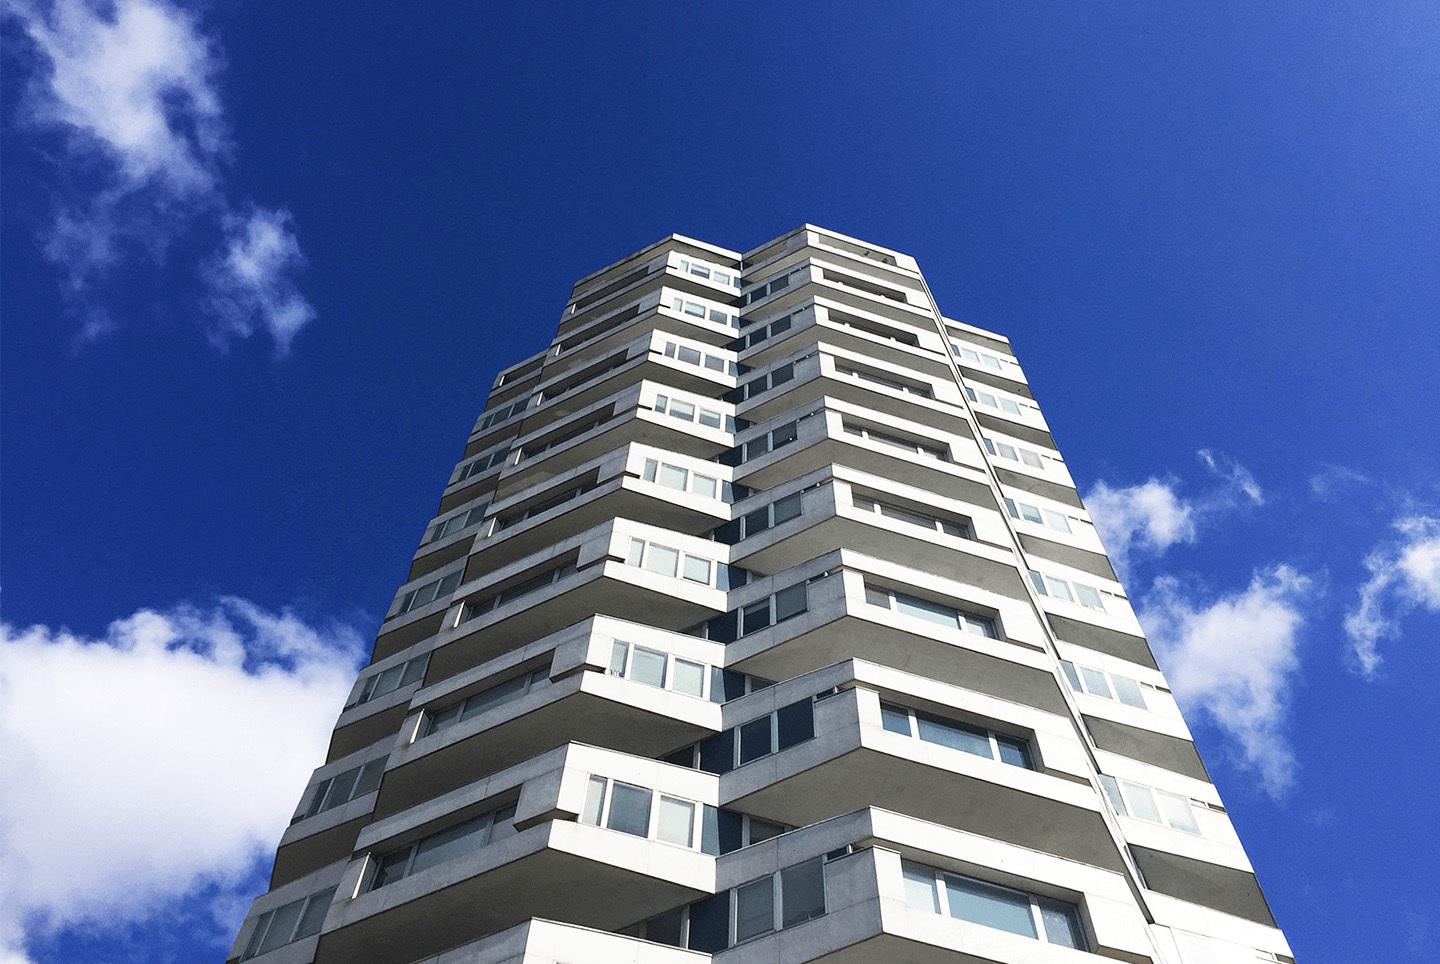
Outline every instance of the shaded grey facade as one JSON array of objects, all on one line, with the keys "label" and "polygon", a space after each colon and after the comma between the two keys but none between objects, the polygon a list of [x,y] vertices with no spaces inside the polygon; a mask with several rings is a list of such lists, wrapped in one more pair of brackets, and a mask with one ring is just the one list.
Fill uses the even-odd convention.
[{"label": "shaded grey facade", "polygon": [[744,254],[674,235],[577,282],[548,349],[500,373],[345,708],[277,852],[270,890],[256,900],[230,954],[231,961],[511,964],[802,962],[1273,962],[1294,960],[1006,338],[941,316],[912,257],[808,225]]}]

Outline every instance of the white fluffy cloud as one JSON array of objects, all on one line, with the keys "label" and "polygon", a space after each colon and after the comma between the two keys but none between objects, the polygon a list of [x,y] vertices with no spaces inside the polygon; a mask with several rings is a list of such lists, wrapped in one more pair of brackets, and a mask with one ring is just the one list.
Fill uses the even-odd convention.
[{"label": "white fluffy cloud", "polygon": [[230,336],[249,336],[258,324],[267,327],[281,353],[288,349],[291,340],[314,316],[314,310],[299,293],[290,275],[305,263],[287,211],[254,210],[248,217],[231,217],[226,220],[227,249],[208,266],[207,275],[211,291],[209,304],[216,322],[211,334],[222,343]]},{"label": "white fluffy cloud", "polygon": [[1381,663],[1380,641],[1398,634],[1401,618],[1417,610],[1440,613],[1440,516],[1410,516],[1394,522],[1395,538],[1374,550],[1364,561],[1370,578],[1360,587],[1358,603],[1346,614],[1344,626],[1362,673],[1373,678]]},{"label": "white fluffy cloud", "polygon": [[1138,484],[1114,488],[1102,479],[1084,496],[1084,502],[1122,580],[1129,574],[1132,562],[1141,555],[1158,556],[1174,545],[1195,542],[1202,521],[1243,504],[1257,505],[1263,502],[1263,491],[1247,469],[1231,458],[1203,449],[1196,454],[1210,471],[1224,481],[1192,498],[1180,495],[1178,481],[1152,478]]},{"label": "white fluffy cloud", "polygon": [[1311,579],[1288,566],[1280,565],[1256,573],[1246,589],[1198,605],[1192,602],[1196,594],[1183,592],[1177,580],[1168,577],[1157,580],[1139,615],[1173,689],[1188,715],[1199,713],[1234,740],[1244,763],[1256,772],[1268,794],[1279,798],[1292,784],[1296,767],[1292,750],[1283,729],[1289,693],[1299,666],[1299,634],[1305,621],[1304,604],[1316,593]]},{"label": "white fluffy cloud", "polygon": [[1194,506],[1177,495],[1173,485],[1153,478],[1139,484],[1115,489],[1102,480],[1096,484],[1083,500],[1119,573],[1123,576],[1128,572],[1133,553],[1138,549],[1156,556],[1174,544],[1192,542],[1196,534]]},{"label": "white fluffy cloud", "polygon": [[143,610],[111,624],[101,638],[83,638],[59,628],[0,626],[0,810],[0,960],[24,960],[24,938],[68,926],[116,927],[163,912],[176,900],[208,887],[223,920],[215,933],[239,924],[229,918],[249,901],[255,867],[276,846],[311,769],[323,758],[328,733],[348,691],[363,649],[361,636],[349,626],[311,626],[290,612],[272,613],[241,599],[225,598],[210,608],[179,606],[163,612]]},{"label": "white fluffy cloud", "polygon": [[[159,259],[177,234],[196,223],[223,231],[225,248],[205,277],[213,289],[205,304],[219,315],[210,332],[217,342],[265,328],[281,352],[315,313],[295,289],[291,275],[303,263],[287,212],[258,209],[238,216],[226,195],[223,167],[228,155],[228,135],[216,82],[220,64],[216,47],[195,16],[162,0],[119,0],[101,5],[90,0],[33,0],[8,6],[30,39],[36,58],[25,102],[27,118],[35,127],[63,132],[67,149],[60,200],[45,239],[45,253],[66,275],[81,316],[94,314],[92,286],[136,255]],[[89,321],[83,322],[78,341],[89,341],[103,332]]]}]

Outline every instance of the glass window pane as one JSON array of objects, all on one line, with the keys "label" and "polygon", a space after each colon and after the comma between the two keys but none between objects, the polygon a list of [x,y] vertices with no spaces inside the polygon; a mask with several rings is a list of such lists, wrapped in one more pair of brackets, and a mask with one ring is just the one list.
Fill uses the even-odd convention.
[{"label": "glass window pane", "polygon": [[917,714],[920,739],[975,755],[991,758],[992,754],[988,735],[985,731],[950,721],[945,721],[922,714]]},{"label": "glass window pane", "polygon": [[1141,819],[1157,823],[1162,822],[1158,808],[1149,789],[1132,783],[1126,782],[1124,786],[1127,797],[1130,803],[1133,815]]},{"label": "glass window pane", "polygon": [[930,869],[912,864],[906,863],[902,865],[907,906],[914,910],[936,913],[940,912],[934,873]]},{"label": "glass window pane", "polygon": [[261,954],[290,942],[303,910],[304,900],[300,900],[285,905],[275,910],[268,930],[257,952]]},{"label": "glass window pane", "polygon": [[1038,468],[1042,468],[1042,463],[1038,454],[1031,451],[1022,449],[1019,452],[1022,462],[1033,467]]},{"label": "glass window pane", "polygon": [[1083,691],[1078,672],[1074,663],[1067,661],[1061,661],[1061,666],[1065,676],[1071,688],[1076,691]]},{"label": "glass window pane", "polygon": [[749,821],[748,845],[753,845],[780,835],[786,831],[783,825],[757,818],[751,817]]},{"label": "glass window pane", "polygon": [[600,825],[603,808],[606,784],[607,780],[598,776],[591,776],[588,782],[586,798],[580,819],[582,823],[596,826]]},{"label": "glass window pane", "polygon": [[959,618],[963,621],[962,630],[989,638],[998,638],[998,633],[995,622],[991,618],[970,613],[961,613]]},{"label": "glass window pane", "polygon": [[694,477],[694,484],[691,491],[706,498],[715,498],[717,482],[715,478],[703,475],[697,473]]},{"label": "glass window pane", "polygon": [[1080,667],[1087,691],[1094,695],[1109,699],[1113,698],[1112,694],[1105,676],[1102,672],[1086,667]]},{"label": "glass window pane", "polygon": [[676,490],[685,491],[688,473],[685,469],[671,465],[661,463],[657,480],[659,484]]},{"label": "glass window pane", "polygon": [[740,753],[739,760],[741,765],[767,755],[771,752],[771,724],[770,715],[757,719],[739,726]]},{"label": "glass window pane", "polygon": [[703,696],[705,669],[704,665],[685,660],[675,659],[673,670],[674,677],[671,688],[677,692],[698,697]]},{"label": "glass window pane", "polygon": [[379,859],[376,873],[371,885],[372,889],[382,887],[403,877],[410,853],[413,848],[407,848],[384,855]]},{"label": "glass window pane", "polygon": [[699,745],[699,769],[716,775],[726,773],[734,768],[734,747],[735,733],[733,729],[728,729],[703,740]]},{"label": "glass window pane", "polygon": [[1169,792],[1157,790],[1156,797],[1163,812],[1167,822],[1171,827],[1192,833],[1198,833],[1199,829],[1190,802],[1187,798]]},{"label": "glass window pane", "polygon": [[1049,594],[1053,597],[1064,600],[1068,602],[1074,602],[1074,598],[1069,584],[1067,581],[1053,577],[1046,577],[1049,588]]},{"label": "glass window pane", "polygon": [[815,736],[813,701],[808,698],[779,708],[776,714],[777,720],[777,748],[783,750],[810,739]]},{"label": "glass window pane", "polygon": [[774,524],[777,525],[801,515],[802,505],[802,494],[796,493],[774,502],[773,511]]},{"label": "glass window pane", "polygon": [[974,880],[946,875],[944,879],[951,917],[1033,938],[1037,936],[1027,895]]},{"label": "glass window pane", "polygon": [[1036,591],[1042,595],[1050,595],[1043,576],[1039,572],[1032,570],[1028,570],[1029,577]]},{"label": "glass window pane", "polygon": [[1113,777],[1101,774],[1099,778],[1102,788],[1115,811],[1121,815],[1128,815],[1128,809],[1121,794],[1118,783]]},{"label": "glass window pane", "polygon": [[617,640],[612,643],[612,651],[610,663],[610,672],[614,675],[622,677],[625,675],[625,669],[628,650],[628,643]]},{"label": "glass window pane", "polygon": [[632,539],[627,553],[626,560],[627,565],[639,567],[640,566],[644,555],[645,541],[638,539]]},{"label": "glass window pane", "polygon": [[778,622],[807,611],[807,592],[805,583],[800,583],[781,590],[775,594],[775,618]]},{"label": "glass window pane", "polygon": [[334,894],[335,888],[310,896],[295,934],[295,939],[311,936],[319,932],[330,906]]},{"label": "glass window pane", "polygon": [[1023,740],[997,735],[996,740],[1000,760],[1004,763],[1029,769],[1033,769],[1028,746]]},{"label": "glass window pane", "polygon": [[683,800],[662,796],[659,803],[658,816],[657,839],[686,847],[692,846],[693,833],[694,804]]},{"label": "glass window pane", "polygon": [[372,698],[395,690],[399,684],[405,668],[404,663],[389,668],[380,674],[377,679]]},{"label": "glass window pane", "polygon": [[678,908],[674,910],[651,919],[646,925],[645,938],[650,941],[674,947],[683,947],[683,925],[684,921],[683,908]]},{"label": "glass window pane", "polygon": [[1099,610],[1104,610],[1103,602],[1098,592],[1092,587],[1081,584],[1076,584],[1075,587],[1077,598],[1080,604],[1092,609]]},{"label": "glass window pane", "polygon": [[685,579],[706,585],[710,585],[711,571],[711,564],[709,560],[687,554],[684,558],[683,575]]},{"label": "glass window pane", "polygon": [[959,626],[955,610],[941,604],[903,594],[895,593],[895,607],[899,613],[923,619],[930,622],[954,628]]},{"label": "glass window pane", "polygon": [[701,353],[693,347],[683,346],[678,346],[676,356],[679,361],[689,364],[696,365],[700,364],[701,358]]},{"label": "glass window pane", "polygon": [[1068,521],[1064,515],[1045,509],[1044,514],[1046,524],[1050,527],[1058,531],[1067,532],[1071,531]]},{"label": "glass window pane", "polygon": [[1140,686],[1136,681],[1127,677],[1111,676],[1116,694],[1120,701],[1128,705],[1144,709],[1146,705]]},{"label": "glass window pane", "polygon": [[651,799],[651,790],[614,781],[611,788],[612,798],[607,826],[610,829],[642,837],[648,836]]},{"label": "glass window pane", "polygon": [[664,686],[666,657],[663,653],[636,646],[633,650],[629,675],[632,680],[659,688]]},{"label": "glass window pane", "polygon": [[1029,521],[1043,524],[1043,517],[1038,508],[1027,504],[1019,503],[1020,514],[1022,519]]},{"label": "glass window pane", "polygon": [[387,758],[382,758],[371,761],[362,768],[359,778],[351,794],[352,799],[372,792],[378,788]]},{"label": "glass window pane", "polygon": [[771,623],[770,599],[766,598],[745,607],[742,613],[741,635],[745,635],[768,627]]},{"label": "glass window pane", "polygon": [[784,869],[781,873],[781,887],[782,927],[788,927],[824,915],[825,909],[824,877],[823,864],[821,859],[815,859]]},{"label": "glass window pane", "polygon": [[411,875],[449,860],[482,845],[489,820],[488,815],[475,818],[427,837],[419,842],[410,870]]},{"label": "glass window pane", "polygon": [[729,944],[729,915],[730,893],[726,891],[690,904],[688,946],[692,950],[712,953],[724,950]]},{"label": "glass window pane", "polygon": [[907,736],[911,735],[910,721],[908,711],[903,708],[891,704],[881,703],[882,723],[885,730],[902,734]]},{"label": "glass window pane", "polygon": [[669,406],[669,414],[680,419],[688,421],[693,421],[695,413],[695,405],[691,402],[675,399],[671,399]]},{"label": "glass window pane", "polygon": [[424,676],[428,663],[428,656],[410,660],[405,665],[405,669],[401,679],[399,685],[406,685],[418,681]]},{"label": "glass window pane", "polygon": [[675,576],[679,560],[679,554],[678,550],[668,547],[656,545],[651,543],[645,556],[644,568],[655,573],[671,577]]},{"label": "glass window pane", "polygon": [[253,930],[249,941],[241,959],[244,960],[254,956],[259,952],[259,948],[264,939],[268,925],[273,915],[273,911],[262,914],[259,918]]},{"label": "glass window pane", "polygon": [[742,941],[774,930],[773,885],[772,878],[767,877],[736,889],[736,941]]},{"label": "glass window pane", "polygon": [[1062,946],[1082,950],[1086,948],[1077,908],[1069,904],[1046,898],[1038,898],[1039,909],[1048,942]]}]

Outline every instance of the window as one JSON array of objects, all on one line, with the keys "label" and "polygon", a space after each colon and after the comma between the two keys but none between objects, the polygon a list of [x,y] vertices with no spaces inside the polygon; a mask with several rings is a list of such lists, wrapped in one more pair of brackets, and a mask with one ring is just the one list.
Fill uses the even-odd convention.
[{"label": "window", "polygon": [[973,533],[968,520],[948,519],[905,508],[856,493],[852,495],[852,505],[860,511],[873,513],[915,526],[967,539],[974,539]]},{"label": "window", "polygon": [[1021,416],[1021,408],[1014,400],[1003,395],[998,396],[983,390],[978,391],[966,385],[965,392],[970,401],[989,408],[996,409],[1010,415]]},{"label": "window", "polygon": [[753,287],[741,295],[739,303],[742,308],[790,287],[793,278],[797,283],[808,273],[808,268],[803,268],[774,276],[765,283]]},{"label": "window", "polygon": [[541,573],[510,587],[496,594],[464,603],[455,625],[478,618],[495,609],[545,588],[576,572],[573,561]]},{"label": "window", "polygon": [[808,580],[788,587],[736,610],[732,610],[687,630],[688,634],[727,643],[777,624],[807,611],[808,607],[808,592],[807,588]]},{"label": "window", "polygon": [[1109,700],[1115,700],[1140,709],[1148,709],[1141,684],[1130,678],[1088,667],[1080,667],[1069,661],[1061,660],[1061,667],[1070,686],[1073,690]]},{"label": "window", "polygon": [[[825,857],[817,857],[649,919],[622,932],[651,941],[708,953],[716,953],[736,944],[823,916],[826,912]],[[841,856],[850,849],[842,848]]]},{"label": "window", "polygon": [[663,761],[716,774],[726,773],[736,768],[810,740],[815,737],[814,710],[815,697],[807,697],[763,716],[723,731],[695,744],[691,744],[662,757]]},{"label": "window", "polygon": [[943,461],[949,461],[949,454],[947,448],[932,445],[893,433],[878,430],[846,420],[843,424],[845,432],[874,442]]},{"label": "window", "polygon": [[378,788],[388,755],[346,771],[320,782],[315,789],[310,804],[299,819],[304,819],[335,808],[374,791]]},{"label": "window", "polygon": [[937,745],[1028,769],[1035,769],[1028,742],[1021,738],[994,732],[981,726],[948,719],[895,704],[881,702],[883,729]]},{"label": "window", "polygon": [[512,803],[432,833],[409,845],[381,855],[376,861],[376,871],[371,883],[371,889],[377,889],[494,842],[515,832],[513,825],[516,806]]},{"label": "window", "polygon": [[660,462],[654,459],[647,459],[642,470],[642,479],[682,492],[688,491],[706,498],[718,498],[728,504],[750,495],[748,488],[734,485],[730,482],[689,470],[683,467]]},{"label": "window", "polygon": [[839,375],[874,384],[904,394],[910,394],[925,398],[934,397],[931,389],[927,386],[910,383],[889,377],[880,375],[871,371],[847,366],[837,365],[835,370]]},{"label": "window", "polygon": [[956,919],[1071,948],[1089,950],[1076,904],[1037,895],[964,876],[956,875],[907,861],[902,863],[907,904],[911,909],[931,913],[944,913]]},{"label": "window", "polygon": [[980,352],[951,341],[950,344],[955,355],[977,367],[984,367],[999,372],[1003,366],[1000,358],[992,354]]},{"label": "window", "polygon": [[448,597],[461,583],[463,576],[463,568],[454,571],[441,578],[425,584],[415,589],[402,593],[398,598],[391,615],[392,617],[405,614],[429,604],[437,599]]},{"label": "window", "polygon": [[612,675],[683,694],[722,703],[763,687],[752,683],[751,678],[734,671],[711,666],[619,640],[614,640],[609,671]]},{"label": "window", "polygon": [[579,819],[581,823],[660,841],[711,855],[726,854],[785,832],[787,827],[734,811],[696,802],[592,774],[588,780],[586,797]]},{"label": "window", "polygon": [[1071,583],[1063,579],[1042,574],[1034,570],[1029,570],[1029,577],[1036,591],[1041,595],[1070,602],[1077,602],[1086,608],[1104,611],[1104,606],[1099,591],[1093,587],[1077,583]]},{"label": "window", "polygon": [[476,716],[486,711],[549,685],[550,681],[550,670],[548,666],[505,680],[469,697],[462,701],[434,711],[427,710],[421,736],[428,736]]},{"label": "window", "polygon": [[682,258],[678,263],[681,271],[703,278],[713,280],[721,284],[733,286],[738,284],[738,277],[730,271],[716,267],[712,265]]},{"label": "window", "polygon": [[1043,456],[1037,452],[1003,442],[998,442],[986,437],[981,437],[985,447],[990,455],[1014,461],[1018,461],[1033,468],[1043,468]]},{"label": "window", "polygon": [[794,367],[796,363],[815,353],[809,354],[777,366],[727,392],[722,396],[725,401],[737,404],[755,397],[794,379]]},{"label": "window", "polygon": [[574,486],[563,490],[557,494],[536,502],[524,508],[497,518],[496,531],[503,531],[566,503],[596,488],[596,483],[592,480],[578,486]]},{"label": "window", "polygon": [[331,904],[336,887],[332,887],[325,890],[266,912],[259,917],[245,950],[240,959],[247,960],[306,937],[312,936],[318,933]]},{"label": "window", "polygon": [[466,480],[483,473],[503,463],[511,448],[508,443],[491,450],[460,466],[451,484]]},{"label": "window", "polygon": [[531,399],[525,398],[483,416],[480,423],[479,431],[484,431],[504,422],[523,412],[529,407]]},{"label": "window", "polygon": [[722,464],[734,466],[745,463],[798,440],[798,422],[800,418],[779,426],[721,454],[717,460]]},{"label": "window", "polygon": [[673,578],[677,577],[723,590],[737,588],[748,583],[748,573],[743,569],[724,563],[717,562],[644,540],[632,538],[626,561],[628,565],[642,568],[660,575]]},{"label": "window", "polygon": [[793,314],[783,317],[753,330],[749,333],[728,343],[726,347],[730,350],[738,352],[780,334],[791,330]]},{"label": "window", "polygon": [[733,328],[740,328],[739,315],[732,314],[720,308],[676,295],[672,297],[671,308],[676,312],[682,315],[721,324]]},{"label": "window", "polygon": [[939,603],[873,585],[866,582],[866,599],[870,604],[893,610],[901,615],[922,619],[940,625],[991,638],[1000,638],[995,621],[990,617],[961,610]]},{"label": "window", "polygon": [[1063,514],[1012,499],[1006,497],[1005,504],[1009,515],[1013,518],[1044,525],[1055,530],[1068,533],[1072,531],[1067,517]]},{"label": "window", "polygon": [[424,538],[422,544],[429,544],[440,540],[478,524],[482,521],[488,506],[488,502],[477,505],[468,510],[449,517],[433,525]]},{"label": "window", "polygon": [[736,421],[733,417],[714,410],[699,406],[693,402],[675,398],[662,394],[656,394],[653,408],[657,413],[666,414],[685,422],[697,422],[703,426],[717,429],[723,427],[725,431],[733,433],[736,429]]},{"label": "window", "polygon": [[1156,788],[1146,787],[1127,780],[1120,780],[1102,773],[1099,777],[1107,798],[1117,813],[1196,835],[1201,833],[1189,798]]},{"label": "window", "polygon": [[353,705],[361,704],[388,694],[403,686],[420,681],[424,677],[428,664],[429,653],[426,653],[399,664],[394,665],[367,677],[358,697]]},{"label": "window", "polygon": [[780,499],[770,504],[751,511],[739,518],[716,528],[711,534],[712,538],[727,545],[733,545],[742,540],[802,515],[803,503],[803,492],[798,492]]},{"label": "window", "polygon": [[733,376],[738,374],[738,367],[735,362],[718,355],[707,353],[689,345],[673,342],[666,342],[663,351],[664,355],[682,363],[704,368]]}]

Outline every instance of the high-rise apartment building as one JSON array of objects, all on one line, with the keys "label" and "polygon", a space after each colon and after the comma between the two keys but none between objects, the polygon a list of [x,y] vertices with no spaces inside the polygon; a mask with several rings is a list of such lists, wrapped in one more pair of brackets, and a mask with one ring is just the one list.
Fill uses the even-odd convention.
[{"label": "high-rise apartment building", "polygon": [[808,225],[746,253],[670,236],[576,283],[549,348],[499,374],[318,767],[278,848],[269,892],[255,901],[231,953],[231,961],[486,964],[799,964],[803,962],[1245,964],[1293,959],[1006,338],[941,316],[912,257]]}]

